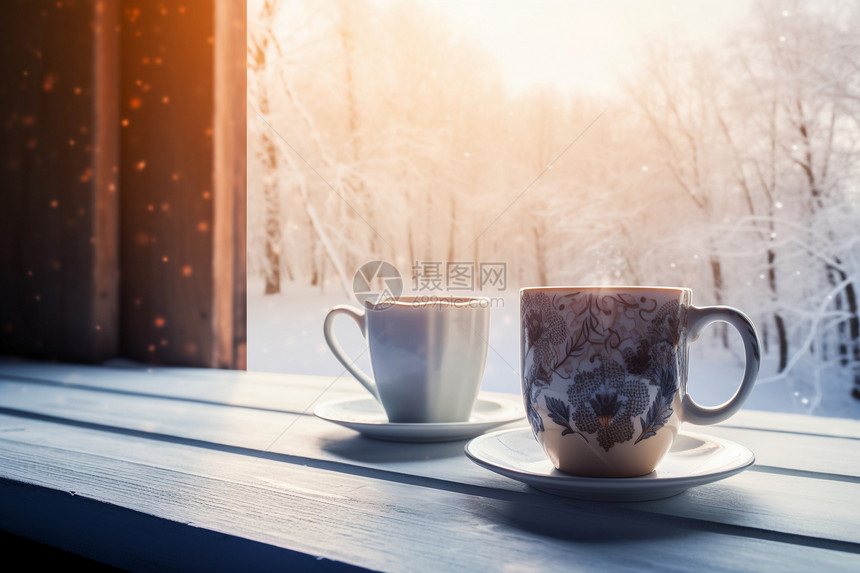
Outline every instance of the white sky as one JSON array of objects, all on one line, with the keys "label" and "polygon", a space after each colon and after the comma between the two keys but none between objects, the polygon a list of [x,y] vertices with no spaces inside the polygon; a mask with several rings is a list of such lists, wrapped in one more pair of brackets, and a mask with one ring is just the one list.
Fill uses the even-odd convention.
[{"label": "white sky", "polygon": [[672,36],[704,45],[717,44],[734,28],[742,24],[752,0],[532,0],[418,0],[447,12],[453,24],[459,22],[464,33],[481,40],[497,58],[511,88],[519,91],[535,84],[553,84],[563,89],[584,88],[590,91],[605,92],[613,90],[618,72],[628,72],[636,59],[636,51],[650,35],[658,37]]},{"label": "white sky", "polygon": [[[718,44],[735,28],[742,24],[754,0],[372,0],[382,6],[397,2],[425,4],[446,13],[453,27],[459,26],[461,33],[484,44],[487,50],[496,57],[510,87],[516,92],[537,84],[552,84],[564,90],[576,88],[605,93],[613,91],[619,73],[629,73],[637,58],[637,51],[649,36],[660,37],[670,36],[704,46]],[[254,13],[258,11],[262,0],[248,0],[248,10]],[[305,0],[310,7],[321,0]],[[281,0],[288,3],[301,0]]]}]

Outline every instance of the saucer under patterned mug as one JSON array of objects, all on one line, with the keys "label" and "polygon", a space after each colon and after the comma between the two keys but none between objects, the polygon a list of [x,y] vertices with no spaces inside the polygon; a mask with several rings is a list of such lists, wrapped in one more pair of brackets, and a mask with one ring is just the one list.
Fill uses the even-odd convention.
[{"label": "saucer under patterned mug", "polygon": [[466,456],[482,467],[545,492],[561,496],[592,501],[628,502],[660,499],[680,494],[693,487],[715,482],[737,474],[752,466],[756,457],[748,448],[726,439],[684,432],[680,433],[668,453],[654,471],[644,476],[614,479],[575,476],[555,469],[533,437],[530,428],[495,431],[473,439],[465,447]]}]

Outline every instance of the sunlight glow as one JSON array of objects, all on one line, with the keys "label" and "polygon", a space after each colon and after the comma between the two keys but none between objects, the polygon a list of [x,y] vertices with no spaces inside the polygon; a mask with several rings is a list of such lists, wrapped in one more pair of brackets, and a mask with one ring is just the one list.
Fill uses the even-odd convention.
[{"label": "sunlight glow", "polygon": [[[599,2],[580,0],[552,0],[540,2],[522,2],[518,0],[421,0],[428,8],[442,11],[462,35],[480,43],[493,55],[510,88],[519,93],[537,85],[553,86],[564,91],[582,89],[605,94],[618,89],[618,78],[634,71],[642,43],[649,38],[670,37],[702,46],[712,45],[724,39],[727,31],[739,24],[749,10],[750,0],[723,2],[711,0],[693,0],[682,2],[670,0],[614,0]],[[377,0],[383,6],[396,0]]]}]

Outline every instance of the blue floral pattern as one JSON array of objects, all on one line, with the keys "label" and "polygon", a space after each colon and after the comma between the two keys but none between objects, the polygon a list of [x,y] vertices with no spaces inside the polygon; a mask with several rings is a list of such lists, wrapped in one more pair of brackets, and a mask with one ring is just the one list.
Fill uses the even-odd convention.
[{"label": "blue floral pattern", "polygon": [[[588,442],[594,441],[607,452],[616,444],[635,439],[636,444],[653,436],[670,420],[686,353],[679,339],[685,306],[675,298],[659,304],[655,298],[633,296],[628,293],[604,294],[571,293],[549,296],[543,292],[533,293],[526,291],[522,296],[523,389],[528,416],[536,436],[548,430],[547,421],[560,428],[561,436],[576,434]],[[566,386],[566,396],[545,392],[555,382],[556,390]]]},{"label": "blue floral pattern", "polygon": [[573,414],[574,423],[581,432],[588,434],[597,434],[597,443],[607,451],[616,443],[624,442],[632,438],[634,432],[632,417],[641,415],[649,407],[649,392],[646,384],[637,377],[629,375],[623,366],[611,360],[605,360],[593,371],[576,373],[574,383],[568,387],[568,399],[575,410]]},{"label": "blue floral pattern", "polygon": [[552,305],[549,297],[542,293],[532,295],[524,292],[521,309],[523,316],[525,342],[528,352],[533,355],[532,365],[526,374],[526,390],[527,414],[533,426],[544,432],[543,421],[535,407],[540,387],[548,385],[551,381],[554,368],[550,366],[554,359],[554,347],[564,342],[568,336],[567,327],[563,317]]}]

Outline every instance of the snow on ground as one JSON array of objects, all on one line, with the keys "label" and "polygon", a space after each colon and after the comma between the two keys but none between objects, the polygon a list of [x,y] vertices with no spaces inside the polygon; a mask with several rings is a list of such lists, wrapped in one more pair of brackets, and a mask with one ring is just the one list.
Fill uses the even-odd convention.
[{"label": "snow on ground", "polygon": [[[329,350],[323,338],[322,327],[326,312],[334,306],[342,304],[358,305],[341,292],[331,289],[323,293],[319,288],[299,287],[287,284],[284,293],[264,296],[262,285],[250,282],[248,297],[248,371],[256,371],[350,377]],[[775,377],[772,361],[766,358],[753,394],[746,403],[745,409],[811,414],[822,416],[860,419],[860,401],[850,398],[851,384],[846,378],[801,368],[784,378]],[[739,336],[732,332],[730,349],[726,349],[713,337],[705,336],[691,346],[689,373],[689,393],[702,405],[716,405],[730,398],[739,383],[743,369],[743,355]],[[520,392],[519,361],[518,292],[509,292],[493,305],[488,356],[482,390],[516,394]],[[356,325],[348,319],[340,318],[335,323],[336,335],[347,353],[353,357],[361,355],[355,364],[367,372],[371,371],[365,343]]]}]

